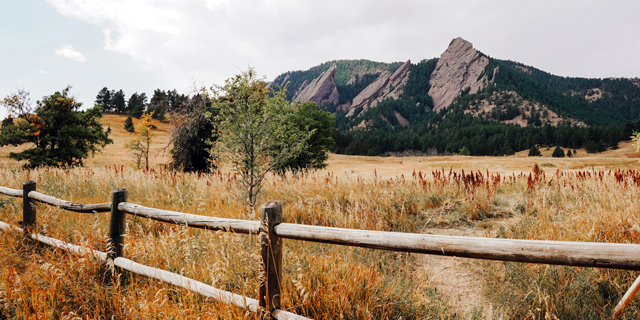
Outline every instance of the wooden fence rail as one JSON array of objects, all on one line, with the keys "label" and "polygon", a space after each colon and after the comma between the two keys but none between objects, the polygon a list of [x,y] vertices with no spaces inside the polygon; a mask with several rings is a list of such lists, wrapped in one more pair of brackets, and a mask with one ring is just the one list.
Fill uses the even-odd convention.
[{"label": "wooden fence rail", "polygon": [[[28,236],[48,245],[78,253],[88,253],[104,261],[112,261],[114,265],[128,271],[172,284],[224,303],[229,303],[253,312],[265,309],[274,319],[308,319],[280,309],[280,297],[282,265],[282,238],[394,251],[494,260],[633,270],[640,270],[640,245],[632,244],[526,240],[447,236],[349,229],[282,223],[282,203],[270,200],[261,207],[262,213],[261,221],[216,218],[146,207],[127,202],[128,192],[124,189],[116,189],[112,195],[112,202],[86,205],[62,200],[35,191],[35,182],[26,181],[21,191],[0,186],[0,194],[23,198],[23,228],[15,228],[0,221],[0,230],[20,229]],[[258,299],[252,299],[218,289],[192,279],[166,271],[142,265],[122,257],[123,255],[126,214],[184,226],[246,234],[260,235],[265,280],[260,283]],[[36,221],[35,201],[56,206],[66,210],[78,212],[111,212],[109,236],[112,251],[105,253],[71,244],[34,233]],[[620,315],[638,290],[638,285],[634,285],[615,309],[614,317]]]}]

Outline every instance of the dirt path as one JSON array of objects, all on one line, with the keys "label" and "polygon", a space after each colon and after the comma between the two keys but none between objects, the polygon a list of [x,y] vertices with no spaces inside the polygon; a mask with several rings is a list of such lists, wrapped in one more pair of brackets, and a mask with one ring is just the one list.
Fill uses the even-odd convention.
[{"label": "dirt path", "polygon": [[[425,272],[429,277],[430,282],[436,287],[438,292],[445,297],[455,313],[462,316],[472,314],[477,314],[482,308],[482,318],[487,319],[493,319],[493,307],[490,302],[484,295],[486,281],[482,275],[471,267],[467,258],[462,258],[441,256],[423,255],[423,268],[418,272]],[[484,229],[464,228],[448,229],[434,228],[426,230],[426,233],[443,235],[485,237],[491,237],[495,236],[495,231],[490,233]],[[495,226],[505,226],[513,224],[519,219],[516,217],[495,221]]]}]

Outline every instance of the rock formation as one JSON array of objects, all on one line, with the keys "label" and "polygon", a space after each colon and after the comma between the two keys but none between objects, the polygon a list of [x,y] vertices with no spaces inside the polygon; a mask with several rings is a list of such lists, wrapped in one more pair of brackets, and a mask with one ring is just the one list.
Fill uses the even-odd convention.
[{"label": "rock formation", "polygon": [[410,60],[408,60],[393,73],[385,70],[375,81],[368,86],[353,99],[350,109],[347,115],[349,117],[353,116],[356,108],[361,107],[365,110],[376,106],[381,101],[388,98],[398,98],[402,93],[408,77],[411,64]]},{"label": "rock formation", "polygon": [[317,78],[307,85],[305,81],[296,94],[293,99],[293,101],[299,101],[303,102],[310,101],[315,103],[319,106],[329,104],[333,104],[337,105],[339,102],[339,96],[335,82],[335,75],[336,65],[334,65],[324,72]]},{"label": "rock formation", "polygon": [[489,62],[488,58],[484,56],[474,49],[471,43],[461,38],[455,38],[449,45],[438,61],[435,69],[430,78],[430,86],[429,95],[432,97],[434,105],[434,111],[438,111],[449,106],[460,93],[466,88],[470,88],[469,93],[474,94],[488,83],[487,77],[484,73],[485,69]]}]

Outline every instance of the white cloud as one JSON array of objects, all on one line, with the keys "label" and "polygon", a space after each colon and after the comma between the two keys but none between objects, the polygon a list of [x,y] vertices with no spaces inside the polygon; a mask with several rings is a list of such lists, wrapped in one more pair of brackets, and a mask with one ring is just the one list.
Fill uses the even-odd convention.
[{"label": "white cloud", "polygon": [[[472,42],[475,47],[487,54],[498,58],[517,60],[552,72],[575,76],[629,76],[635,69],[640,76],[640,64],[634,59],[640,43],[629,40],[640,25],[632,13],[640,10],[638,2],[626,0],[604,5],[594,0],[557,2],[548,0],[533,3],[501,0],[458,0],[442,1],[430,0],[366,1],[322,0],[50,0],[45,0],[64,16],[97,26],[103,30],[104,49],[128,56],[141,63],[148,70],[158,72],[178,85],[188,83],[193,79],[218,83],[250,65],[272,79],[280,72],[307,68],[332,59],[366,59],[389,62],[411,59],[415,62],[440,55],[451,39],[460,36]],[[600,61],[609,56],[616,57],[607,61],[623,61],[618,69],[608,66],[608,72]],[[612,38],[621,39],[626,47],[611,45]],[[578,51],[569,38],[584,45]],[[598,55],[589,56],[588,52],[603,52]]]},{"label": "white cloud", "polygon": [[66,58],[74,60],[79,62],[83,62],[87,61],[83,54],[75,50],[72,45],[64,45],[62,48],[55,50],[56,55]]}]

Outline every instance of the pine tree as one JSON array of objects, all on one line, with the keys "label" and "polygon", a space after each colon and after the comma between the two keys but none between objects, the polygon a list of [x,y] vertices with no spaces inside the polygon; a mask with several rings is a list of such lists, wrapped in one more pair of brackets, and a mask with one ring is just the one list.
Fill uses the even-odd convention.
[{"label": "pine tree", "polygon": [[542,156],[542,154],[538,147],[534,145],[529,151],[528,156]]},{"label": "pine tree", "polygon": [[555,148],[552,154],[552,157],[558,157],[562,158],[565,157],[565,153],[563,149],[559,146]]},{"label": "pine tree", "polygon": [[17,146],[27,143],[32,143],[34,147],[18,153],[11,152],[9,157],[18,160],[29,160],[25,167],[52,166],[83,166],[83,160],[113,141],[108,138],[110,128],[104,131],[99,121],[102,114],[102,106],[99,105],[84,111],[79,111],[82,104],[76,101],[69,93],[71,86],[61,91],[45,97],[37,102],[38,106],[35,110],[35,114],[30,113],[22,115],[14,121],[7,121],[7,126],[3,125],[0,135],[0,146],[11,145]]},{"label": "pine tree", "polygon": [[125,121],[124,126],[125,130],[129,132],[134,132],[135,130],[132,119],[132,117],[128,117]]}]

